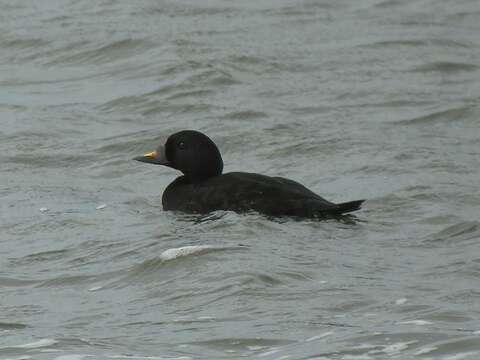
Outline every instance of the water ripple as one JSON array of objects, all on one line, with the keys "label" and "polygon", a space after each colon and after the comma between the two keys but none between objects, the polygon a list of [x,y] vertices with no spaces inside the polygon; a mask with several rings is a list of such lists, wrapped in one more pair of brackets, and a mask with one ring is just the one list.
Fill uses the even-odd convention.
[{"label": "water ripple", "polygon": [[416,72],[424,73],[433,72],[450,73],[467,72],[474,72],[480,70],[480,66],[475,64],[468,63],[450,62],[434,62],[418,66],[409,71]]},{"label": "water ripple", "polygon": [[[71,54],[58,56],[52,60],[49,61],[45,64],[49,66],[58,65],[96,64],[111,63],[120,59],[124,59],[132,56],[136,56],[143,51],[147,51],[152,47],[152,43],[143,39],[136,39],[126,38],[128,39],[119,40],[105,45],[95,49],[79,51],[72,55]],[[70,54],[73,49],[68,49]]]},{"label": "water ripple", "polygon": [[[2,358],[62,359],[119,358],[223,359],[227,358],[294,359],[478,358],[479,275],[479,135],[478,1],[349,0],[335,1],[226,2],[84,1],[4,1],[0,15],[0,107],[1,113],[0,146],[0,265]],[[292,178],[331,200],[370,199],[353,221],[274,219],[255,213],[216,212],[201,216],[162,211],[161,194],[178,173],[169,168],[142,165],[130,159],[163,143],[171,133],[187,128],[205,131],[220,147],[227,171],[249,171]]]},{"label": "water ripple", "polygon": [[460,121],[468,116],[472,113],[473,109],[471,106],[460,106],[462,107],[449,108],[449,109],[432,112],[428,114],[420,116],[414,118],[397,121],[393,124],[400,125],[429,125],[433,123],[442,122]]},{"label": "water ripple", "polygon": [[458,243],[474,239],[480,238],[480,222],[474,221],[469,222],[462,222],[452,225],[448,226],[437,232],[428,236],[426,241],[438,242],[453,243],[457,244]]}]

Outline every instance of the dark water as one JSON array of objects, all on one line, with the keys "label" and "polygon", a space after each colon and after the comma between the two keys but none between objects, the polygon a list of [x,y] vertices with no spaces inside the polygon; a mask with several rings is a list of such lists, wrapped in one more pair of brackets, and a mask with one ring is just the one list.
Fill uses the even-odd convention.
[{"label": "dark water", "polygon": [[[0,359],[225,359],[242,357],[264,359],[480,359],[480,107],[480,4],[478,0],[448,1],[229,1],[48,1],[0,1],[0,295]],[[187,128],[204,131],[218,143],[224,157],[226,171],[251,171],[291,177],[333,201],[369,199],[355,222],[271,220],[256,214],[217,213],[202,217],[163,212],[159,199],[164,187],[178,175],[170,169],[137,163],[130,160],[164,141],[170,133]]]}]

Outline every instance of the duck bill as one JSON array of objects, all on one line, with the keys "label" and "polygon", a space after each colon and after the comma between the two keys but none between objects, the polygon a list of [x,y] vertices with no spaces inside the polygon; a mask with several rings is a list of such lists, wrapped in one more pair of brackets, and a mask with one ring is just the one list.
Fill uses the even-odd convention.
[{"label": "duck bill", "polygon": [[163,146],[160,146],[157,150],[134,158],[132,159],[134,160],[146,163],[160,165],[169,166],[171,165],[169,161],[167,160]]}]

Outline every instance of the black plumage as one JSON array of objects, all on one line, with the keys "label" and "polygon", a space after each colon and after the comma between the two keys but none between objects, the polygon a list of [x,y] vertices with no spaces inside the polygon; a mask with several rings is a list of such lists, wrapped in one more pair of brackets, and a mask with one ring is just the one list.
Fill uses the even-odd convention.
[{"label": "black plumage", "polygon": [[167,187],[163,194],[162,201],[164,210],[175,210],[190,213],[206,213],[217,210],[230,210],[238,212],[244,212],[253,210],[271,216],[288,216],[312,218],[333,217],[358,210],[364,200],[359,200],[336,204],[328,201],[311,191],[299,183],[289,179],[244,172],[233,172],[222,174],[223,168],[223,163],[219,150],[212,140],[200,132],[189,130],[184,130],[170,136],[164,146],[159,146],[156,151],[146,154],[134,159],[143,162],[168,166],[181,171],[184,175],[177,178]]}]

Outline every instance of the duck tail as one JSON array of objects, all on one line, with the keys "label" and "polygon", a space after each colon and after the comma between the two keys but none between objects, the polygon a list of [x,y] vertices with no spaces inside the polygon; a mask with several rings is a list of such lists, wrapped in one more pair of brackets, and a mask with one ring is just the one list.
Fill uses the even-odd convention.
[{"label": "duck tail", "polygon": [[354,200],[356,201],[351,201],[337,204],[337,208],[336,211],[338,214],[342,214],[352,212],[357,210],[361,208],[361,204],[366,200]]}]

